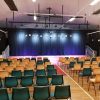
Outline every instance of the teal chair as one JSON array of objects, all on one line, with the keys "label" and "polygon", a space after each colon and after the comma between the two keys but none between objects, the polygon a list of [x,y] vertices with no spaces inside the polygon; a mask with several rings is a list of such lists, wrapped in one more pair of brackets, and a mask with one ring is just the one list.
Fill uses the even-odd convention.
[{"label": "teal chair", "polygon": [[57,74],[57,70],[55,69],[49,69],[48,71],[47,69],[47,74],[48,78],[52,78],[52,75],[56,75]]},{"label": "teal chair", "polygon": [[33,77],[29,76],[24,76],[21,78],[21,82],[20,83],[22,87],[32,86],[33,84]]},{"label": "teal chair", "polygon": [[43,87],[38,86],[36,87],[34,87],[34,89],[33,96],[34,100],[48,100],[50,98],[50,94],[49,87],[47,86],[41,86]]},{"label": "teal chair", "polygon": [[24,87],[19,87],[21,88],[13,88],[12,93],[12,100],[29,100],[30,98],[29,89]]},{"label": "teal chair", "polygon": [[42,76],[40,75],[45,76],[46,74],[46,73],[44,69],[40,70],[37,70],[36,72],[36,76]]},{"label": "teal chair", "polygon": [[7,89],[3,88],[0,88],[0,100],[9,100],[9,98],[8,94]]},{"label": "teal chair", "polygon": [[54,85],[63,85],[64,84],[63,75],[52,75],[51,84]]},{"label": "teal chair", "polygon": [[24,76],[30,76],[34,77],[34,71],[32,70],[24,70]]},{"label": "teal chair", "polygon": [[5,81],[4,84],[5,82],[5,87],[8,88],[17,87],[18,85],[18,81],[16,77],[5,77]]},{"label": "teal chair", "polygon": [[14,76],[19,79],[22,77],[22,72],[19,70],[13,70],[11,74],[13,76]]},{"label": "teal chair", "polygon": [[52,69],[54,69],[54,65],[47,65],[47,70]]},{"label": "teal chair", "polygon": [[36,85],[41,86],[45,86],[49,85],[49,81],[47,77],[48,76],[37,76],[36,81]]},{"label": "teal chair", "polygon": [[71,100],[71,92],[69,84],[68,86],[57,86],[55,87],[54,98],[57,99],[64,99]]},{"label": "teal chair", "polygon": [[91,78],[92,74],[92,69],[90,68],[84,68],[82,72],[79,73],[78,77],[78,81],[79,83],[79,78],[82,77],[82,87],[83,85],[83,77],[87,77],[87,82],[90,76]]}]

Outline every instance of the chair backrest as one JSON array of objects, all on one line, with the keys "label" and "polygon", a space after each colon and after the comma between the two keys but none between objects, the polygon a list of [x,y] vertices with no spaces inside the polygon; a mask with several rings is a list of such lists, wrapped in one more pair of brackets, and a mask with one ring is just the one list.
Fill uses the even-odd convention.
[{"label": "chair backrest", "polygon": [[22,87],[32,86],[33,84],[33,77],[31,76],[24,76],[22,77],[21,78],[21,82],[20,83]]},{"label": "chair backrest", "polygon": [[50,96],[50,91],[48,86],[41,86],[43,87],[38,86],[36,87],[34,87],[33,98],[36,100],[48,100]]},{"label": "chair backrest", "polygon": [[83,71],[83,76],[91,76],[92,75],[92,71],[91,68],[84,68]]},{"label": "chair backrest", "polygon": [[51,69],[47,70],[47,75],[50,79],[52,76],[52,75],[56,75],[57,74],[57,70],[55,69]]},{"label": "chair backrest", "polygon": [[63,75],[52,75],[52,77],[51,84],[54,85],[60,85],[64,84]]},{"label": "chair backrest", "polygon": [[71,98],[71,92],[69,84],[68,86],[56,86],[55,88],[54,97],[57,99],[66,99]]},{"label": "chair backrest", "polygon": [[36,72],[36,76],[41,76],[41,75],[45,76],[46,74],[46,73],[44,69],[40,70],[37,70]]},{"label": "chair backrest", "polygon": [[0,100],[9,100],[7,89],[3,88],[0,88]]},{"label": "chair backrest", "polygon": [[13,70],[11,74],[13,76],[18,77],[16,78],[21,78],[22,76],[22,72],[19,70]]},{"label": "chair backrest", "polygon": [[16,77],[6,77],[5,80],[5,87],[10,88],[19,86],[18,85],[18,81]]},{"label": "chair backrest", "polygon": [[21,88],[13,88],[12,93],[12,100],[29,100],[30,98],[29,89],[24,87],[19,87]]},{"label": "chair backrest", "polygon": [[24,76],[33,76],[34,78],[34,71],[32,70],[24,70]]},{"label": "chair backrest", "polygon": [[100,74],[96,75],[95,78],[96,82],[99,82],[100,84]]},{"label": "chair backrest", "polygon": [[52,69],[54,69],[54,65],[47,65],[47,70]]},{"label": "chair backrest", "polygon": [[48,76],[37,76],[36,81],[36,85],[41,86],[45,86],[49,85],[49,81],[47,77]]},{"label": "chair backrest", "polygon": [[100,68],[97,68],[93,69],[93,75],[97,75],[100,74]]}]

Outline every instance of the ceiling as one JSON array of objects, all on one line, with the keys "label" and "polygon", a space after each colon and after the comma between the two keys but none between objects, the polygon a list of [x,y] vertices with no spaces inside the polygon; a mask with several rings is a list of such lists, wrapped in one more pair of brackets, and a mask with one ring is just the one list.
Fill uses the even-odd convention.
[{"label": "ceiling", "polygon": [[[44,24],[36,24],[36,22],[38,22],[33,20],[33,16],[28,16],[24,13],[34,13],[35,10],[35,13],[38,13],[38,6],[39,4],[40,13],[47,14],[49,13],[47,9],[48,7],[52,8],[50,13],[55,14],[62,14],[62,4],[63,6],[63,15],[69,15],[66,17],[63,17],[63,21],[64,23],[68,21],[71,17],[68,17],[70,15],[76,16],[77,14],[78,16],[81,15],[85,17],[83,18],[78,18],[74,21],[69,23],[70,24],[66,24],[66,27],[63,28],[80,28],[85,29],[87,28],[86,23],[87,25],[87,21],[90,26],[87,27],[91,29],[96,28],[98,28],[98,25],[100,25],[100,14],[96,15],[93,15],[92,13],[97,10],[100,9],[100,1],[97,5],[93,6],[88,5],[94,0],[37,0],[36,3],[33,3],[32,0],[13,0],[15,4],[18,9],[18,12],[14,12],[14,21],[17,22],[33,22],[31,23],[14,23],[12,24],[9,22],[13,21],[13,13],[9,8],[4,1],[5,0],[0,0],[0,27],[19,27],[26,28],[24,27],[31,28],[35,27],[37,28],[44,27]],[[62,17],[50,17],[50,22],[53,23],[62,23]],[[56,27],[57,29],[58,27],[60,28],[64,25],[60,24],[56,24],[58,25],[53,24],[49,26],[52,28]],[[39,22],[41,22],[45,23],[45,16],[42,16],[38,18],[39,20]],[[48,23],[49,18],[47,18],[46,22]],[[79,24],[84,24],[82,25],[77,25]],[[7,21],[6,19],[7,17]]]}]

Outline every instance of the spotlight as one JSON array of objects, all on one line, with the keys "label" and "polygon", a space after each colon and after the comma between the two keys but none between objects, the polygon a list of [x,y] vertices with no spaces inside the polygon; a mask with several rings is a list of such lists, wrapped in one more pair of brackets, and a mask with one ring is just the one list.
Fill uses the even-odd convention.
[{"label": "spotlight", "polygon": [[42,35],[39,36],[42,37]]},{"label": "spotlight", "polygon": [[35,15],[34,14],[33,18],[36,22],[37,19],[37,16]]},{"label": "spotlight", "polygon": [[25,36],[27,37],[27,33]]},{"label": "spotlight", "polygon": [[72,37],[72,35],[69,36]]},{"label": "spotlight", "polygon": [[29,38],[31,35],[32,34],[29,34]]},{"label": "spotlight", "polygon": [[64,36],[67,37],[67,35]]},{"label": "spotlight", "polygon": [[33,0],[31,1],[36,2],[36,0]]}]

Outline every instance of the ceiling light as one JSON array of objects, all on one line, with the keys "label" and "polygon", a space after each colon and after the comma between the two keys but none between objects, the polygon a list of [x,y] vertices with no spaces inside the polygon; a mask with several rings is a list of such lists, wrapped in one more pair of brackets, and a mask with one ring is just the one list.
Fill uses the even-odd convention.
[{"label": "ceiling light", "polygon": [[74,17],[70,19],[69,18],[68,22],[71,22],[75,20],[77,18]]},{"label": "ceiling light", "polygon": [[100,2],[100,0],[93,0],[90,4],[91,6],[95,5]]},{"label": "ceiling light", "polygon": [[33,17],[35,21],[37,20],[37,16],[35,14]]},{"label": "ceiling light", "polygon": [[31,1],[36,2],[36,0],[33,0]]}]

